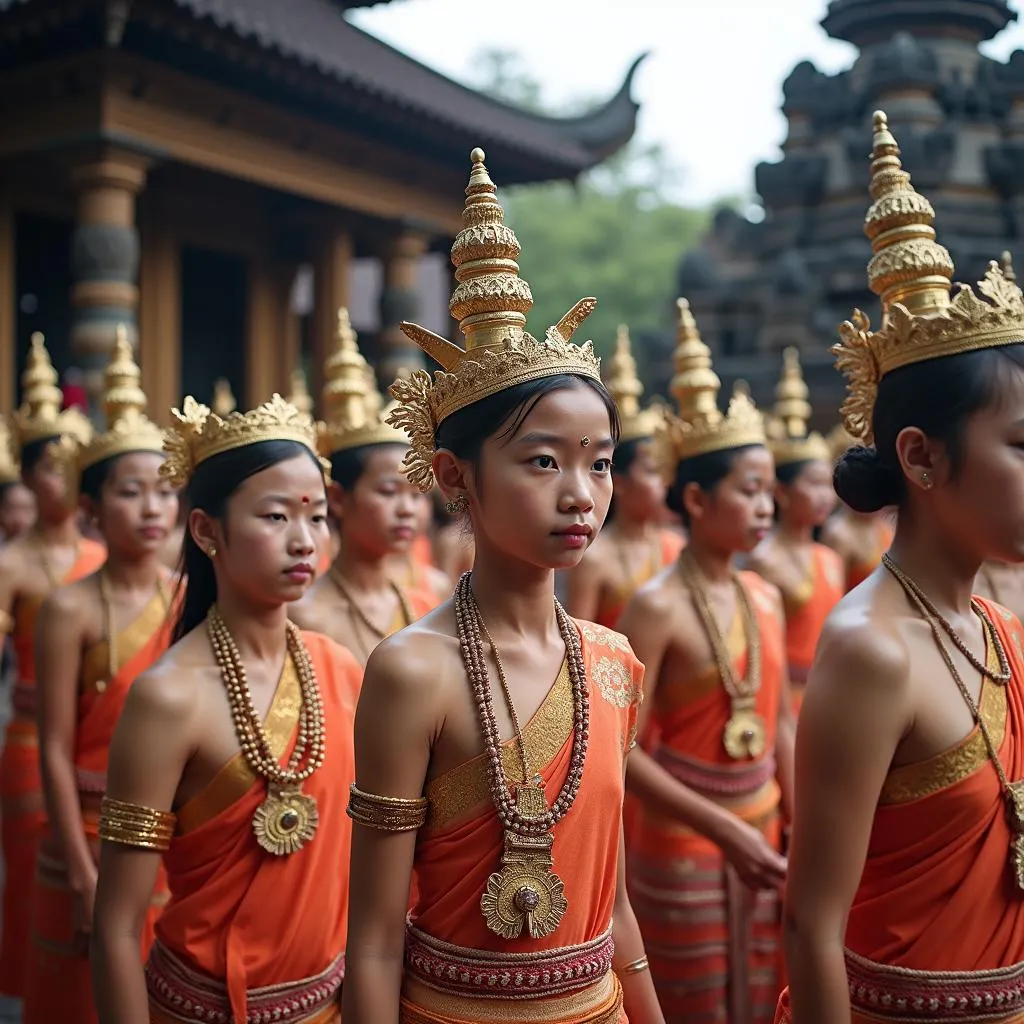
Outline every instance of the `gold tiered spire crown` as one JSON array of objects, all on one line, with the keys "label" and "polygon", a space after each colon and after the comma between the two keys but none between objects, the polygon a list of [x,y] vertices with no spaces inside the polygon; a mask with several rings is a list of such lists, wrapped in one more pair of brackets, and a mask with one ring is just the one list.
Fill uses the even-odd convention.
[{"label": "gold tiered spire crown", "polygon": [[9,423],[6,418],[0,418],[0,485],[4,485],[18,482],[21,478],[20,466],[15,453],[13,439]]},{"label": "gold tiered spire crown", "polygon": [[808,425],[812,411],[809,401],[809,390],[803,378],[798,348],[788,346],[783,352],[783,363],[781,375],[775,391],[776,399],[767,432],[776,466],[808,461],[831,461],[831,451],[827,442],[819,432],[808,432]]},{"label": "gold tiered spire crown", "polygon": [[317,455],[317,429],[312,419],[275,393],[271,400],[246,413],[234,411],[222,417],[190,396],[186,397],[180,409],[172,409],[173,421],[164,441],[164,449],[168,455],[160,472],[176,487],[184,486],[191,478],[197,467],[210,458],[231,450],[266,441],[282,440],[295,441]]},{"label": "gold tiered spire crown", "polygon": [[878,384],[885,375],[901,367],[927,360],[1024,341],[1024,297],[1016,284],[994,260],[976,290],[959,283],[952,299],[950,293],[954,267],[948,251],[935,241],[934,210],[926,198],[917,192],[901,163],[898,146],[884,112],[875,112],[870,191],[874,201],[865,218],[865,232],[871,241],[874,254],[867,268],[869,287],[882,301],[882,323],[877,331],[871,331],[869,318],[858,309],[839,329],[840,341],[833,349],[837,367],[847,376],[848,394],[842,409],[845,428],[859,443],[871,444],[873,439],[872,419]]},{"label": "gold tiered spire crown", "polygon": [[52,364],[42,333],[34,332],[31,337],[30,348],[21,381],[23,394],[22,406],[14,413],[13,420],[16,447],[18,452],[31,442],[68,435],[80,444],[88,443],[94,430],[87,417],[77,408],[61,409],[63,396],[58,384],[58,375]]},{"label": "gold tiered spire crown", "polygon": [[677,302],[677,337],[673,360],[675,373],[669,387],[677,405],[677,414],[666,413],[664,426],[660,436],[660,459],[666,479],[673,479],[678,461],[717,451],[767,442],[763,418],[751,399],[745,382],[737,381],[725,416],[719,409],[717,400],[722,383],[713,369],[710,349],[703,341],[688,301],[681,297]]},{"label": "gold tiered spire crown", "polygon": [[358,447],[379,444],[393,444],[408,445],[409,439],[404,432],[388,424],[383,418],[391,410],[384,410],[382,398],[377,390],[375,375],[358,348],[356,333],[352,327],[347,309],[341,307],[338,312],[334,350],[326,360],[322,404],[326,421],[318,425],[320,451],[323,456]]},{"label": "gold tiered spire crown", "polygon": [[664,409],[658,404],[641,410],[640,401],[644,388],[638,376],[636,362],[632,354],[630,338],[627,325],[619,325],[617,334],[614,353],[608,361],[605,384],[616,404],[620,420],[620,443],[651,438],[659,431]]},{"label": "gold tiered spire crown", "polygon": [[407,433],[412,447],[404,462],[410,481],[427,491],[432,484],[431,460],[436,449],[436,429],[448,416],[476,402],[524,382],[561,374],[576,374],[600,381],[600,363],[589,340],[580,346],[571,343],[571,336],[598,304],[592,297],[580,301],[538,341],[525,331],[526,315],[534,303],[528,283],[518,276],[520,245],[512,229],[507,226],[480,148],[470,152],[472,166],[463,214],[463,226],[450,250],[457,283],[449,307],[467,341],[464,349],[420,326],[403,321],[400,329],[443,368],[432,375],[422,369],[394,383],[390,390],[398,404],[387,421]]},{"label": "gold tiered spire crown", "polygon": [[[125,325],[119,325],[116,331],[114,348],[106,370],[103,402],[107,426],[105,432],[95,435],[86,445],[74,445],[73,461],[79,473],[90,466],[121,454],[144,451],[162,453],[166,433],[144,415],[148,400],[140,385],[141,375],[133,356]],[[66,436],[59,446],[69,459],[73,456]]]}]

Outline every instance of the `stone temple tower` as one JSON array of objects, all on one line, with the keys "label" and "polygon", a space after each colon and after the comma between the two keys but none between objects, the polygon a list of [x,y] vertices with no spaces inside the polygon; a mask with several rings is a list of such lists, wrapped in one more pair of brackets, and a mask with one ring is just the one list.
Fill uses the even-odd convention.
[{"label": "stone temple tower", "polygon": [[[759,164],[754,179],[766,213],[763,222],[753,223],[730,210],[720,212],[702,243],[683,258],[678,271],[678,294],[688,298],[726,390],[735,377],[747,378],[759,403],[769,402],[785,346],[797,345],[814,401],[815,427],[834,424],[843,386],[828,353],[839,323],[857,306],[878,318],[878,302],[867,289],[865,269],[871,251],[861,228],[866,210],[872,111],[884,108],[901,146],[903,163],[936,208],[939,240],[953,255],[958,280],[973,281],[1005,250],[1024,258],[1024,51],[1016,51],[1005,64],[980,54],[979,44],[995,36],[1016,17],[1005,0],[830,0],[822,25],[831,37],[852,43],[860,52],[850,69],[830,76],[806,61],[796,65],[782,86],[788,130],[780,161]],[[658,361],[659,377],[670,372]]]}]

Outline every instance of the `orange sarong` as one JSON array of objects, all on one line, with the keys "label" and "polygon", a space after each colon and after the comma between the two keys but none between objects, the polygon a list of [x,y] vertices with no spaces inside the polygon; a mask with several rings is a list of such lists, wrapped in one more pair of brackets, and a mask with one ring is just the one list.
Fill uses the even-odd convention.
[{"label": "orange sarong", "polygon": [[[31,919],[31,897],[38,845],[46,821],[35,714],[35,623],[44,597],[18,600],[15,606],[12,639],[17,658],[19,676],[13,695],[13,714],[7,728],[4,747],[0,759],[0,829],[4,866],[3,919],[0,928],[0,994],[21,1000],[24,988]],[[103,544],[84,538],[80,540],[77,559],[60,583],[68,585],[98,570],[107,558]]]},{"label": "orange sarong", "polygon": [[[667,1024],[728,1020],[732,1024],[757,1024],[771,1020],[781,986],[780,909],[775,891],[751,892],[739,880],[716,845],[689,828],[643,807],[628,855],[630,895],[650,960],[651,972]],[[782,628],[777,616],[777,600],[763,579],[751,572],[738,574],[750,595],[760,632],[762,674],[755,707],[766,726],[766,749],[758,760],[736,761],[729,757],[721,739],[732,708],[716,667],[688,680],[659,681],[653,714],[660,729],[659,743],[652,754],[673,777],[761,830],[777,850],[781,841],[780,790],[775,778],[774,744],[784,661]],[[740,679],[746,674],[747,653],[741,615],[737,611],[726,643]]]},{"label": "orange sarong", "polygon": [[[313,839],[301,850],[285,857],[268,854],[256,843],[252,817],[267,795],[266,783],[252,774],[241,753],[226,764],[203,791],[178,810],[177,832],[164,859],[171,896],[156,924],[156,936],[146,968],[151,1022],[208,1020],[244,1023],[262,1011],[260,1019],[319,1024],[339,1020],[347,926],[348,870],[352,826],[346,811],[350,783],[354,780],[353,719],[362,670],[346,650],[320,634],[303,633],[323,699],[326,731],[326,759],[301,789],[316,800],[320,824]],[[288,660],[264,724],[274,752],[284,763],[295,743],[301,704],[298,675]]]},{"label": "orange sarong", "polygon": [[602,593],[595,619],[597,623],[611,629],[616,627],[625,607],[636,591],[662,569],[676,559],[685,546],[685,539],[679,534],[669,529],[660,529],[659,534],[660,547],[656,558],[653,552],[646,564],[625,584]]},{"label": "orange sarong", "polygon": [[826,546],[815,543],[812,548],[812,560],[809,575],[797,593],[783,594],[786,614],[786,653],[794,705],[797,712],[802,702],[804,688],[813,663],[818,641],[826,619],[844,593],[844,570],[841,556]]},{"label": "orange sarong", "polygon": [[[88,948],[76,942],[75,898],[69,887],[66,862],[58,839],[48,828],[41,838],[32,904],[32,934],[24,996],[22,1024],[95,1024],[97,1017],[93,998]],[[116,648],[120,664],[113,678],[109,678],[109,648],[106,640],[92,647],[83,658],[75,755],[84,828],[97,865],[99,858],[98,825],[101,799],[106,788],[107,763],[111,740],[130,688],[135,679],[160,658],[169,645],[172,623],[162,594],[157,594],[117,639]],[[167,899],[166,879],[161,867],[143,934],[142,955],[148,957],[155,921]]]},{"label": "orange sarong", "polygon": [[[486,758],[481,755],[432,780],[428,786],[429,816],[416,847],[417,898],[410,915],[400,1024],[485,1024],[516,1019],[551,1024],[625,1024],[620,986],[611,971],[611,922],[616,890],[625,755],[633,744],[637,707],[642,697],[642,668],[623,636],[593,624],[579,621],[590,694],[589,743],[581,786],[570,812],[554,827],[553,870],[564,881],[568,910],[553,932],[542,938],[503,938],[488,929],[481,910],[481,897],[501,862],[504,832],[492,804]],[[523,732],[529,763],[540,772],[550,805],[568,774],[574,733],[571,685],[566,665]],[[517,752],[511,740],[501,750],[509,777],[516,778]]]},{"label": "orange sarong", "polygon": [[[879,799],[862,876],[849,914],[846,939],[853,1019],[858,1024],[914,1022],[921,1024],[967,1021],[1000,1024],[1024,1019],[1024,901],[1010,873],[1011,834],[1001,784],[977,726],[963,741],[931,759],[890,769]],[[1024,779],[1024,630],[1014,615],[992,602],[976,597],[992,616],[1010,661],[1013,677],[1005,687],[984,679],[979,706],[1009,780]],[[791,1020],[788,989],[780,999],[777,1021]],[[988,651],[990,667],[999,667],[993,651]]]},{"label": "orange sarong", "polygon": [[881,519],[876,518],[874,522],[876,545],[873,551],[869,552],[866,557],[849,561],[846,570],[846,591],[850,591],[868,578],[875,569],[880,565],[882,556],[890,547],[895,535],[893,528],[889,523]]}]

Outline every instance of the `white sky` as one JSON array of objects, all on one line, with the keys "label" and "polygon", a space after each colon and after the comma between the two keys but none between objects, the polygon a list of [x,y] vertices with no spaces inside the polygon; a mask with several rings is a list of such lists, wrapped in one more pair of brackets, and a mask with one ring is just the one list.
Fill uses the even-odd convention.
[{"label": "white sky", "polygon": [[[449,76],[473,84],[472,58],[483,49],[499,47],[522,54],[528,73],[544,83],[545,99],[555,102],[614,93],[633,58],[647,49],[652,52],[635,79],[634,94],[641,104],[640,138],[662,143],[682,173],[674,197],[685,203],[702,204],[721,196],[749,196],[753,189],[753,169],[758,160],[776,158],[786,125],[780,110],[782,82],[796,63],[809,58],[824,72],[848,67],[856,53],[851,46],[829,39],[817,24],[826,10],[826,0],[481,0],[394,0],[386,4],[349,15],[356,24]],[[1013,49],[1024,48],[1024,26],[1016,22],[984,48],[990,55],[1004,59]],[[1021,11],[1024,0],[1011,0],[1011,8]]]}]

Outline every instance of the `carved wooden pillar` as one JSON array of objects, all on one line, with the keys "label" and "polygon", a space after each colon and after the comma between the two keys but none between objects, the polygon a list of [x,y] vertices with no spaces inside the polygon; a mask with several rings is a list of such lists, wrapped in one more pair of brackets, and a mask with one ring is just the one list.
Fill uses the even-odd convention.
[{"label": "carved wooden pillar", "polygon": [[91,399],[98,397],[102,369],[113,346],[116,327],[123,323],[133,344],[137,342],[137,325],[139,241],[136,225],[136,197],[144,186],[149,161],[138,154],[113,147],[104,147],[83,154],[72,168],[71,179],[77,194],[77,223],[72,239],[72,269],[74,280],[71,297],[73,319],[70,342],[73,351],[87,373]]},{"label": "carved wooden pillar", "polygon": [[314,305],[311,360],[310,391],[317,400],[323,387],[323,369],[327,354],[331,352],[337,326],[337,313],[340,306],[348,307],[350,299],[350,280],[353,255],[353,239],[347,230],[330,230],[322,237],[316,253],[314,269]]},{"label": "carved wooden pillar", "polygon": [[426,365],[423,354],[401,331],[398,324],[402,321],[416,321],[419,304],[418,279],[418,260],[427,251],[428,239],[422,233],[412,230],[405,230],[390,241],[383,254],[383,286],[380,302],[380,333],[378,379],[382,389],[387,388],[402,370],[412,370]]}]

